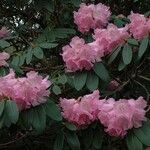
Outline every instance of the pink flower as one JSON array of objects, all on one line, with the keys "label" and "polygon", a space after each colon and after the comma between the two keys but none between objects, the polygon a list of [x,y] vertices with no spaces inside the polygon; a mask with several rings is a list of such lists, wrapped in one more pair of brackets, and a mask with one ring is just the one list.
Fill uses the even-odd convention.
[{"label": "pink flower", "polygon": [[78,70],[84,70],[82,69],[90,70],[92,68],[94,61],[95,63],[96,55],[97,53],[93,50],[91,48],[88,44],[87,45],[83,39],[78,37],[75,37],[71,40],[70,45],[67,45],[62,48],[63,50],[62,56],[64,61],[66,64],[67,71],[74,72]]},{"label": "pink flower", "polygon": [[99,107],[101,106],[99,105],[103,103],[101,100],[101,103],[99,101],[99,91],[97,90],[92,93],[93,94],[86,95],[82,97],[80,97],[76,100],[77,99],[69,99],[63,98],[65,99],[60,98],[60,105],[62,109],[62,114],[64,118],[68,121],[73,123],[79,127],[83,127],[89,124],[97,119],[98,107]]},{"label": "pink flower", "polygon": [[126,135],[127,131],[128,130],[134,127],[137,128],[141,127],[142,125],[142,121],[146,121],[146,119],[145,115],[146,111],[144,109],[147,105],[146,101],[142,98],[144,97],[140,97],[136,100],[132,99],[126,100],[127,99],[122,99],[118,101],[115,101],[115,100],[111,98],[106,101],[100,109],[100,111],[98,115],[98,117],[101,123],[106,127],[105,131],[112,136],[122,136]]},{"label": "pink flower", "polygon": [[9,36],[9,32],[6,27],[2,27],[0,31],[0,38],[3,38]]},{"label": "pink flower", "polygon": [[109,9],[110,8],[100,3],[96,5],[90,4],[92,5],[87,5],[83,3],[80,6],[79,10],[76,12],[74,12],[74,20],[75,24],[77,24],[79,31],[84,32],[82,33],[89,31],[90,29],[101,28],[107,25],[109,17],[110,17],[111,13]]},{"label": "pink flower", "polygon": [[8,53],[4,52],[3,52],[1,53],[0,54],[0,67],[3,66],[8,66],[7,62],[5,61],[9,59],[10,55]]},{"label": "pink flower", "polygon": [[128,26],[122,28],[118,28],[118,27],[112,24],[109,24],[107,28],[108,29],[96,29],[95,31],[95,35],[94,33],[93,37],[95,40],[94,42],[89,44],[93,50],[95,50],[97,52],[97,56],[100,57],[100,58],[109,53],[116,47],[119,45],[124,43],[126,39],[130,36],[128,32]]},{"label": "pink flower", "polygon": [[44,98],[50,95],[49,91],[47,90],[51,84],[49,80],[48,82],[48,77],[44,78],[44,80],[42,76],[38,75],[38,73],[32,71],[28,73],[27,72],[27,77],[19,78],[15,78],[15,74],[12,70],[9,72],[11,73],[6,76],[0,78],[0,97],[8,97],[12,100],[15,101],[20,109],[21,110],[29,108],[32,106],[36,106],[41,104],[42,103],[46,102],[46,98]]},{"label": "pink flower", "polygon": [[144,150],[150,150],[150,147],[149,147]]},{"label": "pink flower", "polygon": [[149,29],[147,24],[147,20],[148,20],[144,15],[136,13],[131,12],[130,16],[129,17],[129,18],[131,22],[129,25],[130,32],[132,33],[134,38],[136,39],[140,39],[139,40],[143,38],[148,36],[149,34]]}]

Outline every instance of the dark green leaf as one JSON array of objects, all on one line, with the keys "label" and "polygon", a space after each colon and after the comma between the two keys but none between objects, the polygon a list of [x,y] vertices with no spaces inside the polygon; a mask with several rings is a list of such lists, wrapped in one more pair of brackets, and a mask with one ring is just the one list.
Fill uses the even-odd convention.
[{"label": "dark green leaf", "polygon": [[7,113],[7,117],[8,115],[10,121],[15,124],[18,120],[19,116],[19,111],[17,106],[15,102],[10,100],[7,100],[5,106],[5,110],[6,112],[4,113]]},{"label": "dark green leaf", "polygon": [[77,128],[74,124],[67,122],[66,121],[65,125],[68,129],[72,131],[76,131],[77,129]]},{"label": "dark green leaf", "polygon": [[48,100],[44,107],[47,115],[48,116],[52,119],[57,121],[61,121],[62,119],[62,117],[59,109],[57,105],[56,107],[56,104],[50,100]]},{"label": "dark green leaf", "polygon": [[103,81],[108,82],[110,78],[107,70],[103,64],[104,63],[99,62],[95,64],[93,69],[95,72]]},{"label": "dark green leaf", "polygon": [[40,43],[39,45],[40,47],[45,49],[49,49],[57,47],[58,44],[56,43]]},{"label": "dark green leaf", "polygon": [[144,122],[141,128],[134,129],[134,132],[137,137],[144,145],[149,146],[150,146],[150,121],[146,121],[148,122]]},{"label": "dark green leaf", "polygon": [[58,81],[59,83],[64,84],[67,82],[67,78],[66,75],[61,75],[60,77],[59,75]]},{"label": "dark green leaf", "polygon": [[72,150],[80,150],[80,143],[77,135],[75,134],[77,133],[71,132],[67,132],[66,135],[67,141],[69,145]]},{"label": "dark green leaf", "polygon": [[56,138],[55,141],[53,150],[62,150],[63,149],[64,139],[64,133],[62,131],[58,133]]},{"label": "dark green leaf", "polygon": [[89,71],[87,78],[86,85],[89,90],[93,91],[98,88],[99,80],[99,79],[94,73],[90,72]]},{"label": "dark green leaf", "polygon": [[130,45],[129,44],[125,44],[122,51],[122,56],[124,64],[128,65],[129,64],[131,63],[132,59],[132,49]]},{"label": "dark green leaf", "polygon": [[95,133],[93,141],[93,145],[96,149],[100,149],[102,145],[103,140],[103,136],[102,132],[96,132],[96,135]]},{"label": "dark green leaf", "polygon": [[0,102],[0,118],[2,114],[4,109],[5,101],[3,100],[1,101]]},{"label": "dark green leaf", "polygon": [[121,61],[120,62],[118,66],[118,70],[121,71],[127,66]]},{"label": "dark green leaf", "polygon": [[26,63],[28,64],[32,61],[33,51],[32,53],[32,48],[29,48],[26,55]]},{"label": "dark green leaf", "polygon": [[126,138],[127,145],[129,150],[143,150],[143,148],[142,144],[134,134],[135,133],[128,133],[127,137]]},{"label": "dark green leaf", "polygon": [[132,38],[130,38],[126,41],[130,44],[133,45],[138,46],[139,44],[137,40]]},{"label": "dark green leaf", "polygon": [[143,56],[147,49],[149,40],[148,38],[144,38],[141,42],[138,53],[138,59],[139,59]]},{"label": "dark green leaf", "polygon": [[35,57],[39,59],[43,59],[44,54],[42,49],[39,47],[37,47],[33,49],[33,53]]},{"label": "dark green leaf", "polygon": [[85,72],[77,72],[74,77],[74,85],[75,87],[78,91],[82,89],[84,86],[86,82],[87,77],[87,73]]},{"label": "dark green leaf", "polygon": [[119,48],[118,46],[116,50],[115,48],[115,50],[111,55],[108,61],[108,64],[112,63],[116,58],[118,55],[122,47],[123,46],[119,46]]},{"label": "dark green leaf", "polygon": [[57,95],[61,94],[61,90],[59,86],[58,85],[54,85],[52,88],[53,92]]},{"label": "dark green leaf", "polygon": [[19,64],[20,59],[19,56],[15,56],[14,58],[13,56],[13,59],[11,63],[14,67],[17,67]]},{"label": "dark green leaf", "polygon": [[0,40],[0,46],[1,48],[5,48],[10,46],[10,42],[9,44],[8,42],[4,40]]}]

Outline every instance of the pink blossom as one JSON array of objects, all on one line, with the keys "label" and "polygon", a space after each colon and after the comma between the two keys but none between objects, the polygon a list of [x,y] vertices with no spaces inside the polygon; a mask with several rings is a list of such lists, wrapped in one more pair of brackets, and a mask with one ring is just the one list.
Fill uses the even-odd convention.
[{"label": "pink blossom", "polygon": [[3,52],[1,53],[0,54],[0,67],[3,66],[8,66],[7,62],[5,61],[9,59],[10,55],[8,53],[4,52]]},{"label": "pink blossom", "polygon": [[116,47],[119,45],[124,43],[126,39],[130,36],[128,32],[128,26],[122,28],[118,28],[118,27],[112,24],[109,24],[107,28],[108,29],[96,29],[95,31],[95,35],[94,33],[93,37],[95,40],[95,41],[89,44],[93,50],[95,50],[97,52],[97,56],[100,57],[100,58],[109,53]]},{"label": "pink blossom", "polygon": [[0,31],[0,38],[3,38],[9,36],[9,29],[8,31],[6,27],[2,27]]},{"label": "pink blossom", "polygon": [[103,105],[100,109],[100,113],[99,111],[98,117],[101,123],[106,127],[105,131],[112,136],[122,136],[126,135],[127,131],[128,130],[134,127],[137,128],[141,127],[142,125],[142,121],[146,121],[146,119],[145,115],[146,111],[144,109],[147,105],[146,101],[142,98],[144,97],[140,97],[136,100],[132,99],[127,100],[125,99],[121,99],[118,101],[116,101],[112,98],[108,99]]},{"label": "pink blossom", "polygon": [[144,150],[150,150],[150,147],[149,147]]},{"label": "pink blossom", "polygon": [[62,48],[63,50],[62,56],[64,61],[66,64],[67,71],[74,72],[78,70],[84,70],[82,69],[90,70],[92,68],[93,64],[95,61],[95,60],[97,53],[93,50],[91,48],[88,44],[87,45],[83,39],[78,37],[74,37],[71,41],[69,45],[67,45]]},{"label": "pink blossom", "polygon": [[98,108],[103,102],[102,100],[100,103],[99,96],[99,91],[97,90],[92,93],[93,94],[86,95],[82,97],[80,97],[76,100],[77,99],[69,99],[63,98],[65,99],[60,98],[60,105],[62,109],[62,114],[64,118],[68,121],[73,123],[78,126],[81,127],[85,126],[89,124],[97,119]]},{"label": "pink blossom", "polygon": [[148,20],[144,15],[136,13],[131,12],[130,16],[129,17],[129,18],[131,22],[129,25],[130,32],[132,33],[134,38],[136,39],[140,39],[139,40],[143,38],[148,36],[149,34],[149,29],[147,24],[147,20]]},{"label": "pink blossom", "polygon": [[0,97],[8,97],[17,103],[20,110],[26,109],[31,107],[32,106],[36,106],[41,104],[42,103],[46,102],[46,96],[49,96],[49,90],[47,90],[51,84],[49,80],[48,82],[48,77],[44,78],[44,80],[42,76],[38,75],[38,73],[32,71],[28,73],[27,72],[27,77],[17,78],[15,77],[15,73],[11,70],[9,74],[6,76],[0,78]]},{"label": "pink blossom", "polygon": [[110,17],[111,13],[109,9],[110,8],[100,3],[96,5],[90,4],[92,5],[87,5],[83,3],[80,6],[79,10],[74,12],[74,20],[75,24],[77,24],[79,31],[84,32],[82,33],[89,31],[90,29],[101,28],[107,25],[109,17]]}]

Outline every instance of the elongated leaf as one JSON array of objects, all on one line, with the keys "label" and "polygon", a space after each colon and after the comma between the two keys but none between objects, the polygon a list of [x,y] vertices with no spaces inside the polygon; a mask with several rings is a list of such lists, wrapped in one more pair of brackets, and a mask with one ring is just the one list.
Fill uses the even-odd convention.
[{"label": "elongated leaf", "polygon": [[59,131],[59,135],[58,133],[55,141],[53,150],[62,150],[64,142],[64,135],[62,131],[60,133]]},{"label": "elongated leaf", "polygon": [[103,64],[104,63],[99,62],[95,64],[93,69],[94,71],[103,81],[108,82],[110,78],[107,70]]},{"label": "elongated leaf", "polygon": [[25,63],[26,55],[24,53],[20,56],[19,61],[20,59],[19,63],[19,66],[21,66]]},{"label": "elongated leaf", "polygon": [[18,120],[19,116],[19,111],[17,106],[15,102],[10,100],[8,100],[7,102],[6,100],[5,108],[7,115],[8,116],[10,121],[15,124]]},{"label": "elongated leaf", "polygon": [[118,71],[122,71],[126,66],[121,60],[118,66]]},{"label": "elongated leaf", "polygon": [[75,88],[79,91],[80,90],[83,88],[86,82],[87,77],[87,73],[85,72],[79,72],[75,74],[74,79],[74,84]]},{"label": "elongated leaf", "polygon": [[48,116],[52,119],[57,121],[61,121],[62,119],[61,113],[59,109],[58,110],[58,106],[56,106],[56,104],[50,100],[48,100],[44,107],[45,107],[45,109],[47,116]]},{"label": "elongated leaf", "polygon": [[134,129],[134,132],[138,139],[140,139],[140,140],[144,145],[149,146],[150,146],[150,121],[148,121],[144,123],[143,124],[141,128]]},{"label": "elongated leaf", "polygon": [[61,94],[61,90],[59,86],[58,85],[54,85],[52,89],[55,94],[57,95]]},{"label": "elongated leaf", "polygon": [[42,49],[39,47],[37,47],[33,49],[33,53],[35,57],[39,59],[43,59],[44,54]]},{"label": "elongated leaf", "polygon": [[0,118],[2,114],[4,109],[5,101],[0,101]]},{"label": "elongated leaf", "polygon": [[39,133],[43,132],[44,128],[45,130],[46,122],[46,114],[44,108],[39,106],[40,107],[37,107],[33,108],[33,112],[32,112],[34,117],[32,121],[32,125],[38,132]]},{"label": "elongated leaf", "polygon": [[125,44],[123,48],[122,55],[124,64],[128,65],[129,64],[131,63],[132,59],[132,49],[130,45],[129,44]]},{"label": "elongated leaf", "polygon": [[67,82],[67,78],[65,74],[60,76],[59,75],[58,82],[58,83],[65,84]]},{"label": "elongated leaf", "polygon": [[1,41],[0,39],[0,46],[1,48],[5,48],[11,46],[9,45],[11,44],[6,41],[2,39]]},{"label": "elongated leaf", "polygon": [[99,78],[96,76],[97,75],[91,72],[90,71],[87,77],[86,85],[89,90],[93,91],[97,89],[98,87],[99,82]]},{"label": "elongated leaf", "polygon": [[115,50],[111,55],[108,61],[108,64],[112,63],[116,58],[118,55],[122,47],[123,46],[120,46],[116,49]]},{"label": "elongated leaf", "polygon": [[144,38],[141,42],[138,53],[138,59],[139,59],[143,56],[147,49],[149,40],[148,38]]},{"label": "elongated leaf", "polygon": [[134,134],[135,133],[128,133],[127,137],[126,138],[127,145],[129,150],[143,150],[143,148],[142,144],[139,140]]},{"label": "elongated leaf", "polygon": [[17,67],[19,64],[20,59],[19,56],[15,56],[14,58],[13,56],[13,59],[11,63],[13,66]]},{"label": "elongated leaf", "polygon": [[40,43],[39,47],[40,46],[42,48],[47,49],[54,48],[59,44],[55,43]]},{"label": "elongated leaf", "polygon": [[80,143],[77,135],[75,134],[77,133],[71,132],[67,132],[66,135],[67,141],[72,150],[80,150]]},{"label": "elongated leaf", "polygon": [[96,132],[96,135],[95,133],[93,141],[93,145],[96,149],[100,149],[102,145],[103,139],[103,134],[100,132]]},{"label": "elongated leaf", "polygon": [[132,38],[130,38],[126,41],[130,44],[133,45],[138,46],[139,44],[137,40]]},{"label": "elongated leaf", "polygon": [[77,129],[77,128],[74,124],[67,122],[66,121],[65,125],[68,129],[72,131],[76,131]]},{"label": "elongated leaf", "polygon": [[32,48],[29,48],[26,55],[26,63],[28,64],[32,61],[33,51],[32,53]]}]

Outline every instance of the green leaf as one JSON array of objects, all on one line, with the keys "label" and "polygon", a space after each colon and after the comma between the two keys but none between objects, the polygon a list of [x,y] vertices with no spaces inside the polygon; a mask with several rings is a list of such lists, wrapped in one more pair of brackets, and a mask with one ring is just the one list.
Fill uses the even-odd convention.
[{"label": "green leaf", "polygon": [[18,120],[19,116],[19,111],[17,106],[15,102],[10,100],[7,100],[5,106],[5,110],[10,121],[15,124]]},{"label": "green leaf", "polygon": [[1,101],[0,102],[0,117],[1,117],[4,109],[5,103],[5,101],[3,100]]},{"label": "green leaf", "polygon": [[33,49],[33,53],[35,57],[39,59],[43,59],[44,55],[43,51],[40,47],[36,47]]},{"label": "green leaf", "polygon": [[77,129],[77,128],[74,124],[67,122],[66,121],[65,125],[68,129],[72,131],[76,131]]},{"label": "green leaf", "polygon": [[116,58],[118,55],[122,47],[123,46],[120,46],[115,49],[115,50],[111,55],[108,61],[108,64],[112,63]]},{"label": "green leaf", "polygon": [[82,0],[70,0],[70,4],[71,2],[74,6],[78,7],[80,5],[81,1]]},{"label": "green leaf", "polygon": [[121,61],[120,62],[118,66],[118,70],[121,71],[127,66]]},{"label": "green leaf", "polygon": [[67,78],[65,74],[60,76],[59,75],[58,82],[58,83],[65,84],[67,82]]},{"label": "green leaf", "polygon": [[63,149],[64,139],[64,133],[62,131],[58,133],[56,138],[55,141],[54,145],[53,150],[62,150]]},{"label": "green leaf", "polygon": [[108,71],[107,70],[103,64],[104,63],[98,62],[97,64],[96,62],[93,69],[94,71],[100,78],[101,79],[106,82],[108,82],[110,78],[109,75]]},{"label": "green leaf", "polygon": [[59,86],[58,85],[54,85],[52,88],[52,91],[57,95],[61,94],[61,90]]},{"label": "green leaf", "polygon": [[61,113],[59,109],[56,105],[55,103],[50,100],[48,100],[47,103],[44,104],[44,106],[47,116],[48,116],[52,119],[57,121],[61,121],[62,119]]},{"label": "green leaf", "polygon": [[39,45],[40,47],[45,49],[49,49],[57,47],[58,44],[56,43],[48,43],[44,42],[46,43],[40,43]]},{"label": "green leaf", "polygon": [[134,133],[137,137],[144,145],[149,146],[150,146],[150,121],[146,121],[148,122],[144,122],[141,128],[134,129]]},{"label": "green leaf", "polygon": [[125,44],[122,51],[122,56],[124,64],[128,65],[129,64],[131,63],[132,59],[132,49],[130,45],[129,44]]},{"label": "green leaf", "polygon": [[20,59],[19,56],[15,56],[14,58],[13,56],[13,59],[11,63],[14,67],[17,67],[19,64]]},{"label": "green leaf", "polygon": [[26,57],[26,63],[29,64],[30,64],[31,60],[32,62],[33,51],[32,53],[32,48],[30,47],[27,52]]},{"label": "green leaf", "polygon": [[1,48],[5,48],[11,46],[9,45],[11,44],[6,41],[2,39],[1,41],[0,39],[0,46]]},{"label": "green leaf", "polygon": [[143,148],[142,144],[134,134],[134,133],[129,132],[126,138],[126,142],[129,150],[143,150]]},{"label": "green leaf", "polygon": [[25,63],[26,55],[24,53],[20,56],[19,61],[20,59],[19,63],[19,66],[21,66]]},{"label": "green leaf", "polygon": [[148,46],[149,39],[148,38],[144,38],[141,42],[138,53],[138,59],[139,59],[143,56],[146,51],[148,47]]},{"label": "green leaf", "polygon": [[97,149],[101,149],[102,144],[103,140],[103,136],[102,132],[96,132],[94,136],[93,142],[93,146]]},{"label": "green leaf", "polygon": [[99,80],[99,79],[94,73],[90,72],[89,73],[87,77],[86,85],[89,90],[93,91],[97,89],[98,88]]},{"label": "green leaf", "polygon": [[38,132],[38,133],[42,133],[44,130],[46,126],[46,113],[43,107],[42,106],[40,107],[41,106],[33,108],[32,114],[33,113],[32,115],[35,116],[31,119],[33,119],[32,121],[32,125],[34,129],[35,128]]},{"label": "green leaf", "polygon": [[78,91],[82,89],[84,86],[86,82],[87,77],[87,73],[85,72],[77,72],[74,77],[74,85],[75,87]]},{"label": "green leaf", "polygon": [[69,145],[72,150],[80,150],[80,143],[77,135],[75,134],[77,133],[71,132],[66,132],[66,135],[67,141]]},{"label": "green leaf", "polygon": [[139,44],[137,40],[132,38],[130,38],[127,40],[128,44],[130,44],[136,46],[140,45]]}]

